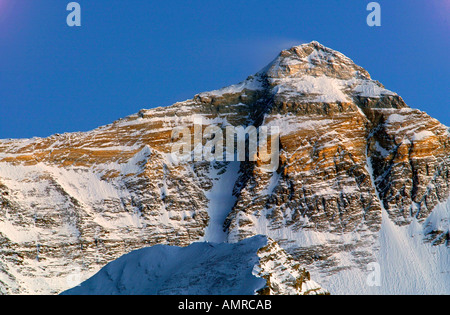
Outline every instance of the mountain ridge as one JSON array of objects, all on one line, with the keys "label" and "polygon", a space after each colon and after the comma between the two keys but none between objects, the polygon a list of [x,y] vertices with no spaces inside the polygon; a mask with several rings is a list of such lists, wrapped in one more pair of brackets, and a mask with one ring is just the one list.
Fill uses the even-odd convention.
[{"label": "mountain ridge", "polygon": [[[253,295],[286,294],[305,295],[328,294],[318,284],[308,278],[306,271],[300,269],[293,259],[282,250],[274,241],[261,236],[256,236],[235,244],[223,243],[194,243],[186,247],[175,247],[164,245],[157,245],[153,247],[141,249],[123,256],[104,267],[101,271],[79,286],[62,293],[64,295],[161,295]],[[273,257],[277,258],[278,266],[272,266]]]}]

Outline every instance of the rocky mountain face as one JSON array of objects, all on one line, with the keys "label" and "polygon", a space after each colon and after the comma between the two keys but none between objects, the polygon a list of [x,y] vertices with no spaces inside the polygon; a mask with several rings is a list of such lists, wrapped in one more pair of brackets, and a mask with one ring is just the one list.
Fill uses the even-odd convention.
[{"label": "rocky mountain face", "polygon": [[[168,107],[145,110],[90,132],[55,135],[44,139],[0,140],[0,293],[58,293],[75,286],[73,279],[85,280],[108,263],[133,250],[158,244],[186,246],[198,241],[226,241],[234,243],[259,234],[268,236],[331,293],[352,293],[369,292],[365,282],[368,264],[375,262],[393,271],[397,266],[383,250],[421,239],[410,252],[421,251],[413,259],[434,261],[436,271],[428,277],[439,293],[449,293],[450,273],[449,198],[450,142],[448,128],[421,111],[409,108],[397,94],[386,89],[347,57],[316,42],[284,50],[270,65],[241,83],[218,90],[199,94],[192,99]],[[214,125],[224,128],[231,126],[280,127],[280,165],[274,173],[262,169],[263,161],[177,162],[171,154],[175,140],[172,136],[173,128],[185,126],[194,131],[194,121],[201,119],[204,128]],[[404,232],[410,234],[401,242],[388,241]],[[423,267],[411,267],[410,280]],[[392,286],[385,284],[380,292],[391,292]],[[276,268],[276,260],[268,255],[267,260]],[[273,288],[270,292],[283,294],[287,292]]]}]

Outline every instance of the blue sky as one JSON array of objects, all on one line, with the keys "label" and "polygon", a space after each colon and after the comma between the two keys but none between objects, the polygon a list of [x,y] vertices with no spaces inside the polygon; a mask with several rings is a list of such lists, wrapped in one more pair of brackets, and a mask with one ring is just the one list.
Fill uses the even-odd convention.
[{"label": "blue sky", "polygon": [[0,0],[0,138],[44,137],[56,133],[90,130],[136,112],[141,109],[167,105],[190,98],[197,93],[237,83],[264,67],[283,49],[314,40],[343,53],[368,70],[372,77],[402,96],[408,105],[425,111],[450,126],[449,93],[450,0],[379,0],[382,10],[382,27],[369,28],[366,23],[368,0],[276,0],[209,1],[79,0],[82,10],[82,27],[70,28],[66,23],[68,0]]}]

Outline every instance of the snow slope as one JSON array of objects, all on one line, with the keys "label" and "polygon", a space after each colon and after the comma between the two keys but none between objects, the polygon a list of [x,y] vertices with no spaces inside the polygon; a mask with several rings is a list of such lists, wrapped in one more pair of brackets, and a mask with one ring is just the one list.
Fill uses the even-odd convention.
[{"label": "snow slope", "polygon": [[[382,204],[382,224],[377,241],[373,245],[376,263],[368,265],[366,270],[355,269],[342,271],[334,276],[322,279],[322,284],[326,286],[332,294],[339,294],[404,295],[446,295],[450,294],[450,249],[446,245],[434,246],[424,241],[431,230],[439,230],[445,232],[450,231],[450,199],[436,207],[426,221],[420,222],[415,218],[409,226],[399,226],[392,221]],[[372,163],[368,162],[368,170],[374,183]],[[320,275],[312,274],[317,279],[321,279]]]},{"label": "snow slope", "polygon": [[206,192],[206,197],[210,200],[208,209],[208,213],[210,217],[209,225],[206,227],[205,232],[204,241],[216,243],[221,243],[226,241],[227,237],[227,232],[225,231],[223,226],[226,218],[230,212],[236,201],[236,197],[233,196],[233,191],[234,185],[238,178],[240,166],[240,162],[230,162],[226,168],[226,171],[222,174],[217,174],[216,168],[211,170],[216,174],[211,174],[214,179],[212,189],[208,192]]},{"label": "snow slope", "polygon": [[258,293],[269,294],[296,295],[327,294],[317,283],[311,280],[308,272],[300,267],[296,261],[278,246],[277,242],[260,235],[233,244],[225,243],[195,243],[187,247],[176,247],[165,245],[159,245],[135,251],[112,262],[91,278],[80,285],[61,294],[66,295],[254,295]]},{"label": "snow slope", "polygon": [[249,239],[237,244],[227,244],[195,243],[185,248],[163,245],[159,245],[135,251],[120,258],[110,263],[94,276],[77,287],[62,293],[69,295],[87,295],[92,294],[99,295],[181,295],[185,294],[200,295],[206,294],[225,295],[229,294],[252,295],[258,290],[265,286],[265,280],[253,275],[253,268],[258,262],[257,250],[267,244],[267,238],[259,236]]},{"label": "snow slope", "polygon": [[[383,222],[378,241],[374,246],[379,248],[375,251],[376,261],[375,269],[359,270],[360,269],[345,270],[331,277],[321,279],[323,285],[329,289],[330,293],[343,295],[347,294],[400,295],[428,295],[432,294],[443,295],[450,295],[450,261],[449,250],[445,245],[433,246],[424,242],[426,223],[422,224],[416,221],[409,226],[400,227],[392,222],[389,218],[386,211],[383,211]],[[450,201],[438,206],[432,215],[442,211],[450,212]],[[315,279],[320,279],[320,275],[312,274]],[[373,278],[377,281],[372,282]]]}]

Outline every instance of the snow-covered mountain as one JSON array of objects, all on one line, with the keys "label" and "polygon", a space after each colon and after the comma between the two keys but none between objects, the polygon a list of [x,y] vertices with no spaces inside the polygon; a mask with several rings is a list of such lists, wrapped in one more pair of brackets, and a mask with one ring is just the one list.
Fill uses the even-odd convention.
[{"label": "snow-covered mountain", "polygon": [[[177,247],[165,245],[159,245],[135,251],[112,262],[91,278],[80,285],[63,293],[65,295],[199,295],[223,295],[292,294],[300,295],[319,294],[328,294],[319,285],[309,279],[309,274],[303,269],[274,242],[263,236],[256,236],[237,243],[195,243],[185,247]],[[278,266],[273,266],[275,259]]]},{"label": "snow-covered mountain", "polygon": [[[449,203],[450,139],[448,128],[421,111],[409,108],[399,96],[371,78],[368,72],[345,56],[316,42],[284,50],[271,64],[239,84],[197,95],[192,99],[168,107],[145,110],[89,132],[55,135],[44,139],[0,140],[0,293],[59,293],[94,275],[108,263],[135,250],[160,244],[185,247],[197,242],[223,242],[236,243],[256,235],[266,235],[311,274],[311,278],[332,294],[388,293],[450,293],[450,252]],[[261,168],[261,162],[203,162],[179,163],[172,158],[172,129],[181,126],[193,127],[195,119],[201,119],[204,126],[277,126],[281,129],[279,168],[270,174]]]}]

